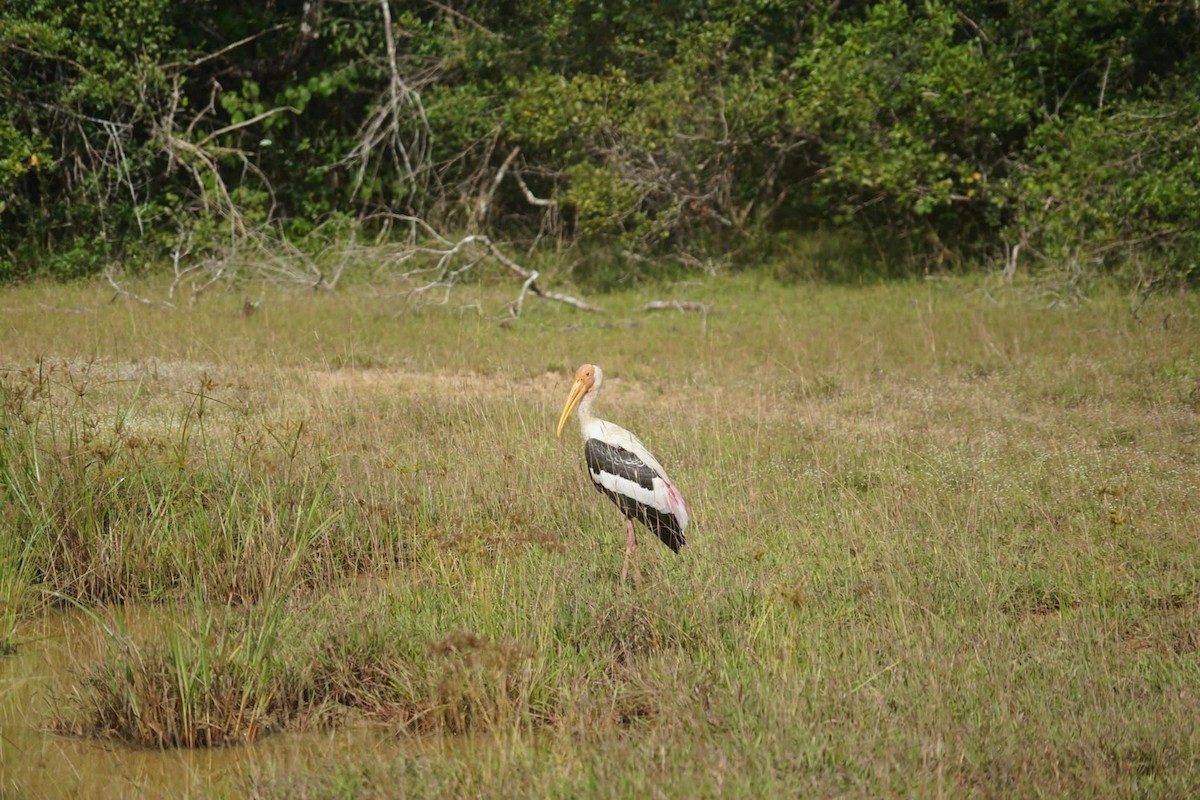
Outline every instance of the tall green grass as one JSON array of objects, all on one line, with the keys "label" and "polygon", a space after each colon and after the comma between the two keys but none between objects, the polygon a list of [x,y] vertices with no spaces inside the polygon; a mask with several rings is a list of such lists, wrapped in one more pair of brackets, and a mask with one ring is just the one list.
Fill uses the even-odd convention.
[{"label": "tall green grass", "polygon": [[63,701],[76,713],[58,718],[55,728],[65,734],[113,739],[135,747],[213,747],[254,742],[260,736],[282,730],[303,711],[314,713],[296,696],[297,679],[280,644],[288,620],[276,602],[237,612],[203,606],[177,609],[170,619],[162,618],[150,627],[154,642],[140,641],[126,626],[123,612],[117,610],[111,623],[96,615],[96,621],[105,631],[109,651],[104,661],[88,666],[84,683]]},{"label": "tall green grass", "polygon": [[54,391],[10,380],[0,386],[6,404],[0,420],[6,434],[0,453],[9,525],[4,544],[16,548],[6,560],[16,574],[25,574],[42,590],[90,604],[195,597],[221,604],[252,602],[276,596],[296,585],[324,585],[361,570],[384,567],[401,557],[406,546],[399,530],[382,539],[369,509],[351,489],[336,487],[331,456],[305,434],[304,424],[256,425],[238,417],[228,440],[213,441],[204,421],[205,386],[200,384],[176,419],[166,421],[160,432],[146,433],[125,426],[135,406],[107,412],[87,404],[88,390],[75,386],[76,398],[62,408]]}]

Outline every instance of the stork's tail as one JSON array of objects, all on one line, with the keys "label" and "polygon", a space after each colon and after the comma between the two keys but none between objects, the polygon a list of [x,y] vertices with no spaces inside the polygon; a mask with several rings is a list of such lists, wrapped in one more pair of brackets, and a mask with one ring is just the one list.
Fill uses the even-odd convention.
[{"label": "stork's tail", "polygon": [[665,512],[654,508],[645,507],[645,518],[641,521],[673,551],[678,553],[686,541],[684,533],[688,523],[689,517],[687,505],[678,489],[667,479],[665,483]]}]

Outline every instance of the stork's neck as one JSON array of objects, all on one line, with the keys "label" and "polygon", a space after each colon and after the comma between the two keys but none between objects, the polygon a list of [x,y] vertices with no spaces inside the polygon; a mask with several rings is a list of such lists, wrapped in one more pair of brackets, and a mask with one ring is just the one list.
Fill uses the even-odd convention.
[{"label": "stork's neck", "polygon": [[594,391],[588,391],[584,396],[578,407],[577,414],[580,424],[581,430],[595,420],[592,410],[592,406],[598,394]]}]

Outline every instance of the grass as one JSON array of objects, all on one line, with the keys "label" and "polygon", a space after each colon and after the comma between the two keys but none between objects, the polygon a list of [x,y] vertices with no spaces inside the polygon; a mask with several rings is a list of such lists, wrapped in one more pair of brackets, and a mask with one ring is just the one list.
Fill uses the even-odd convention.
[{"label": "grass", "polygon": [[[753,275],[607,295],[607,319],[529,301],[524,318],[502,327],[494,315],[508,295],[468,286],[446,306],[411,307],[358,287],[333,296],[265,292],[259,313],[242,317],[236,292],[176,312],[105,301],[91,286],[8,289],[2,342],[4,518],[0,580],[11,630],[48,603],[160,608],[164,624],[127,630],[108,616],[110,647],[58,710],[61,730],[151,747],[248,743],[276,731],[376,723],[423,747],[348,756],[341,767],[279,770],[264,762],[238,791],[252,797],[749,795],[1188,796],[1200,791],[1200,542],[1195,535],[1200,429],[1200,303],[1193,294],[1160,298],[1133,320],[1122,297],[1102,293],[1078,308],[1050,308],[965,280],[846,287],[790,286]],[[576,365],[596,360],[608,376],[597,412],[638,432],[669,468],[694,510],[687,548],[676,558],[643,533],[641,584],[618,584],[623,533],[617,512],[586,484],[578,441],[551,431]],[[640,314],[633,309],[659,295],[710,302],[712,315]]]}]

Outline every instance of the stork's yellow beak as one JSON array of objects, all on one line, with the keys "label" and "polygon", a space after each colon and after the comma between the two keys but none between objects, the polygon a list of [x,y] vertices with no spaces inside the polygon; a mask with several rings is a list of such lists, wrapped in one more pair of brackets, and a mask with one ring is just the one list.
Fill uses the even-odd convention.
[{"label": "stork's yellow beak", "polygon": [[577,378],[574,383],[562,411],[556,430],[556,437],[560,437],[563,428],[571,413],[578,404],[586,391],[587,387],[583,379]]}]

